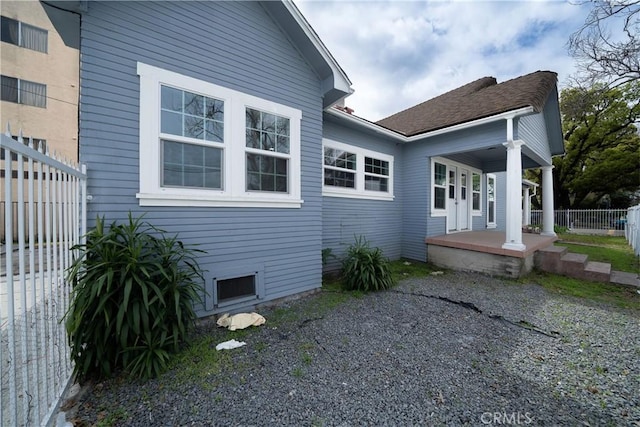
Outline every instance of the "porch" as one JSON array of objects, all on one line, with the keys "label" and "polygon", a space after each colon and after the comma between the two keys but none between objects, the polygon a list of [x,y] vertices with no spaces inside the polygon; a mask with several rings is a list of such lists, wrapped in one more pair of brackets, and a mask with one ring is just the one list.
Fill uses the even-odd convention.
[{"label": "porch", "polygon": [[533,269],[535,252],[550,245],[557,240],[557,236],[547,236],[538,234],[522,233],[522,242],[526,249],[522,250],[504,248],[505,232],[501,231],[469,231],[425,238],[427,246],[427,260],[434,265],[457,270],[475,271],[492,275],[512,277],[516,278],[526,275]]}]

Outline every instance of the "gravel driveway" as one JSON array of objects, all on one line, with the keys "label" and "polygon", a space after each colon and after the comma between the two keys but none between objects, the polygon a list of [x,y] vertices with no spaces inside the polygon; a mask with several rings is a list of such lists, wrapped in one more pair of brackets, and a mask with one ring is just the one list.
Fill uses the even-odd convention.
[{"label": "gravel driveway", "polygon": [[[247,346],[226,352],[222,369],[186,382],[177,369],[144,384],[118,380],[95,384],[78,403],[76,419],[90,424],[101,418],[113,420],[115,425],[246,425],[340,426],[363,425],[617,425],[640,426],[640,313],[597,304],[552,293],[536,285],[527,285],[474,274],[448,272],[441,276],[405,280],[391,291],[365,295],[324,311],[315,311],[316,295],[288,304],[292,322],[269,323],[270,316],[282,315],[283,309],[261,311],[268,323],[238,338],[247,342]],[[199,332],[214,335],[214,344],[230,338],[226,330],[206,327]]]}]

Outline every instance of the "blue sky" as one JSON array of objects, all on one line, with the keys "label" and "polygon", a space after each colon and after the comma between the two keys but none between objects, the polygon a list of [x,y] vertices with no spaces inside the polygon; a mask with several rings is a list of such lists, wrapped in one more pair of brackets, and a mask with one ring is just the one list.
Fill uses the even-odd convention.
[{"label": "blue sky", "polygon": [[370,120],[378,120],[484,76],[494,76],[500,82],[539,70],[557,71],[561,89],[567,84],[567,78],[575,71],[573,59],[567,53],[567,43],[570,35],[582,25],[590,6],[562,1],[359,1],[296,0],[296,4],[352,81],[355,93],[347,99],[347,105],[355,109],[355,114]]}]

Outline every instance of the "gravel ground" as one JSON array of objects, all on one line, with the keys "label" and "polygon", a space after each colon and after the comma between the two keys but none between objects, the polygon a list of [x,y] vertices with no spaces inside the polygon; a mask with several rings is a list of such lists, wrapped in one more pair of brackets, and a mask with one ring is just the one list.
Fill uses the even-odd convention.
[{"label": "gravel ground", "polygon": [[[597,304],[552,293],[536,285],[526,285],[475,274],[449,272],[440,276],[404,280],[394,290],[353,298],[330,309],[321,309],[318,297],[313,295],[280,308],[261,311],[268,323],[239,337],[248,345],[219,355],[221,368],[192,379],[177,368],[154,380],[139,384],[122,379],[93,384],[76,404],[75,425],[90,425],[101,419],[115,425],[231,425],[254,426],[276,425],[315,426],[388,425],[530,425],[640,426],[640,313]],[[215,353],[215,344],[231,338],[226,330],[204,325],[198,332],[214,337],[209,351]]]}]

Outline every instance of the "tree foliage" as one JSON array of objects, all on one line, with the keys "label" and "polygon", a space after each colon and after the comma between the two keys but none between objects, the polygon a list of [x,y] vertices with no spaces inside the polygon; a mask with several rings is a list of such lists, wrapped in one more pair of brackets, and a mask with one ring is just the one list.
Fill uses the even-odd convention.
[{"label": "tree foliage", "polygon": [[585,21],[584,25],[571,36],[569,42],[569,49],[573,57],[578,61],[579,73],[575,80],[582,82],[588,82],[588,86],[596,82],[603,82],[608,84],[612,87],[629,82],[640,80],[640,0],[609,1],[605,0],[592,0],[593,8]]},{"label": "tree foliage", "polygon": [[596,86],[590,89],[570,88],[563,90],[561,96],[561,107],[566,156],[553,158],[554,176],[555,206],[559,208],[584,208],[593,207],[604,198],[612,201],[621,192],[631,193],[640,190],[640,137],[634,124],[640,117],[640,106],[638,102],[640,91],[640,81],[605,90],[602,86]]}]

